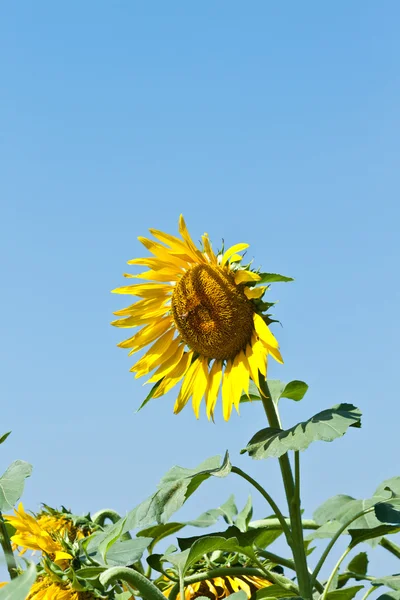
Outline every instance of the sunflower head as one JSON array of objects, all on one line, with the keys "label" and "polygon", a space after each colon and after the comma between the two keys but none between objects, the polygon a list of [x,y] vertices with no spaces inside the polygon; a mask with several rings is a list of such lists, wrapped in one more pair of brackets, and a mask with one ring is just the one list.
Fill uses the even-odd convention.
[{"label": "sunflower head", "polygon": [[266,376],[268,354],[282,362],[277,341],[267,326],[273,321],[264,311],[273,305],[262,301],[266,288],[261,274],[251,269],[251,265],[243,265],[241,252],[248,248],[248,244],[240,243],[215,254],[207,234],[203,234],[201,248],[194,245],[181,215],[179,222],[180,238],[153,229],[149,230],[156,240],[138,237],[152,256],[130,260],[128,264],[148,267],[147,271],[135,275],[125,274],[126,277],[145,281],[114,289],[115,293],[139,297],[138,301],[114,313],[119,318],[111,324],[121,328],[138,328],[133,335],[118,345],[128,349],[130,355],[148,349],[131,368],[136,377],[151,375],[146,383],[154,384],[149,397],[158,397],[180,384],[174,410],[178,414],[191,398],[194,411],[198,418],[201,402],[204,397],[208,419],[213,416],[218,396],[221,391],[224,419],[229,420],[233,405],[238,410],[241,393],[249,394],[250,379],[260,388],[259,375]]},{"label": "sunflower head", "polygon": [[[193,600],[199,596],[203,596],[213,600],[217,600],[225,598],[238,591],[244,591],[249,599],[259,589],[272,585],[270,581],[259,577],[243,575],[241,576],[230,576],[218,577],[191,584],[185,587],[185,600]],[[169,586],[164,589],[163,594],[168,598],[173,586]],[[177,600],[182,600],[178,592]]]}]

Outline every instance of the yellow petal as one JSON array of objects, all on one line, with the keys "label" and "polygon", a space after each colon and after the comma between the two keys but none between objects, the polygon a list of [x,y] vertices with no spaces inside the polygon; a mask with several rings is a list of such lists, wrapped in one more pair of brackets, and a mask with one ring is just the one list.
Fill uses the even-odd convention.
[{"label": "yellow petal", "polygon": [[210,371],[208,379],[208,383],[206,393],[206,411],[208,419],[213,418],[214,411],[217,400],[221,382],[222,376],[222,361],[218,360],[215,360]]},{"label": "yellow petal", "polygon": [[221,266],[224,266],[231,257],[237,253],[248,248],[250,244],[243,243],[239,243],[232,246],[225,251],[222,257],[221,264]]},{"label": "yellow petal", "polygon": [[114,312],[113,314],[117,316],[133,316],[142,314],[145,311],[160,308],[170,302],[170,298],[164,298],[146,299],[139,300],[127,307]]},{"label": "yellow petal", "polygon": [[276,348],[274,348],[268,347],[268,351],[278,363],[283,364],[284,362],[280,353],[278,349]]},{"label": "yellow petal", "polygon": [[271,332],[262,317],[256,313],[254,313],[254,324],[256,332],[261,341],[265,344],[270,348],[278,349],[279,345],[276,339]]},{"label": "yellow petal", "polygon": [[252,287],[254,288],[245,287],[244,292],[247,298],[250,299],[260,298],[264,293],[266,289],[266,287]]},{"label": "yellow petal", "polygon": [[184,220],[183,215],[180,215],[179,222],[179,231],[182,237],[185,241],[188,247],[201,262],[206,262],[204,255],[200,252],[194,243],[188,231],[186,224]]},{"label": "yellow petal", "polygon": [[152,298],[157,297],[161,297],[165,296],[169,294],[173,291],[173,286],[154,283],[149,283],[147,284],[132,284],[134,285],[120,287],[113,290],[112,289],[112,293],[123,294],[135,295],[135,296]]},{"label": "yellow petal", "polygon": [[174,410],[175,414],[179,413],[184,407],[193,393],[193,389],[198,371],[201,369],[201,361],[197,359],[191,365],[187,372],[183,381],[182,386],[179,393],[175,403]]},{"label": "yellow petal", "polygon": [[170,327],[172,323],[172,319],[169,317],[164,317],[155,325],[151,324],[144,327],[132,337],[119,343],[118,346],[124,348],[133,348],[138,349],[150,343],[156,339],[166,331]]},{"label": "yellow petal", "polygon": [[174,329],[170,329],[158,339],[144,355],[131,367],[130,371],[136,373],[135,378],[140,377],[149,372],[173,355],[177,348],[180,342],[180,338],[172,339],[175,333]]},{"label": "yellow petal", "polygon": [[146,383],[154,383],[166,376],[170,372],[175,368],[180,361],[183,355],[185,346],[184,344],[181,344],[176,350],[173,355],[160,365],[160,366],[151,378]]},{"label": "yellow petal", "polygon": [[217,262],[217,258],[214,252],[213,252],[211,244],[207,233],[206,233],[202,236],[202,240],[205,254],[206,254],[210,262],[216,264]]},{"label": "yellow petal", "polygon": [[247,270],[241,269],[235,272],[235,281],[236,285],[238,285],[242,283],[252,282],[256,282],[260,280],[261,278],[258,274]]},{"label": "yellow petal", "polygon": [[185,353],[182,357],[180,362],[176,366],[174,370],[169,373],[167,377],[164,378],[153,395],[153,399],[159,397],[165,394],[175,386],[185,375],[190,365],[194,352],[190,351]]},{"label": "yellow petal", "polygon": [[194,386],[192,402],[193,409],[197,419],[199,415],[201,401],[206,391],[208,378],[208,360],[205,358],[199,360],[201,367],[198,372]]},{"label": "yellow petal", "polygon": [[184,260],[183,257],[178,257],[172,254],[170,250],[164,246],[153,241],[143,237],[138,237],[139,241],[151,252],[160,260],[164,261],[166,264],[171,263],[181,268],[188,268],[188,261]]},{"label": "yellow petal", "polygon": [[61,551],[56,551],[55,554],[55,562],[62,560],[68,559],[72,559],[73,557],[69,554],[65,552]]},{"label": "yellow petal", "polygon": [[121,328],[128,328],[140,326],[144,325],[147,323],[152,322],[157,323],[160,317],[168,313],[169,311],[169,307],[162,307],[162,308],[144,313],[139,316],[129,316],[125,318],[116,320],[111,322],[111,325]]},{"label": "yellow petal", "polygon": [[222,399],[223,417],[225,421],[229,420],[231,414],[233,402],[232,387],[231,377],[232,365],[232,361],[228,359],[223,376],[222,383]]},{"label": "yellow petal", "polygon": [[125,278],[127,276],[131,278],[151,280],[162,282],[169,282],[176,281],[182,276],[183,272],[182,270],[174,269],[161,269],[157,270],[151,270],[135,275],[129,275],[124,274]]},{"label": "yellow petal", "polygon": [[243,258],[244,257],[239,254],[235,254],[230,258],[229,262],[230,264],[238,262],[240,262]]}]

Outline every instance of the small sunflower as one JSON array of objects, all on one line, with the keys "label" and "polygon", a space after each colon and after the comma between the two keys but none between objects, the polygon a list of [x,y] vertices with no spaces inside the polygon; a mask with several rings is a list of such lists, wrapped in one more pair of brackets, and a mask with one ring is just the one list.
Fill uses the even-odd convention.
[{"label": "small sunflower", "polygon": [[248,395],[250,379],[259,387],[259,373],[266,377],[268,354],[283,363],[278,344],[267,324],[271,320],[262,312],[270,305],[260,300],[268,287],[256,285],[263,280],[258,273],[241,264],[242,256],[238,253],[248,248],[248,244],[239,243],[220,253],[214,253],[207,234],[202,235],[202,249],[198,249],[190,237],[182,215],[179,221],[179,231],[182,239],[154,229],[149,230],[157,241],[141,237],[137,238],[154,256],[127,261],[131,265],[141,265],[150,269],[137,275],[125,274],[125,277],[143,279],[145,282],[117,288],[114,293],[136,296],[141,300],[113,314],[123,318],[113,321],[114,326],[124,328],[140,328],[132,337],[120,343],[120,347],[129,349],[131,355],[152,344],[148,351],[130,368],[137,378],[153,372],[147,383],[156,384],[152,397],[162,396],[176,385],[182,383],[174,407],[174,413],[179,413],[191,398],[195,414],[198,419],[202,399],[205,398],[207,417],[212,418],[220,389],[224,420],[229,420],[233,405],[238,410],[242,391]]},{"label": "small sunflower", "polygon": [[51,514],[44,511],[35,517],[25,512],[22,502],[20,503],[18,509],[14,509],[14,515],[4,515],[4,519],[8,521],[16,530],[11,539],[15,548],[21,548],[20,553],[24,554],[27,550],[40,551],[50,556],[54,562],[59,564],[72,558],[71,554],[64,551],[63,539],[67,539],[71,542],[84,536],[83,534],[74,527],[71,520],[61,513],[57,515]]},{"label": "small sunflower", "polygon": [[[217,600],[221,598],[225,598],[235,592],[244,591],[249,599],[253,595],[256,590],[272,585],[268,580],[253,576],[226,576],[222,577],[218,577],[191,584],[185,587],[185,600],[191,600],[200,596],[204,596],[213,600]],[[168,598],[173,586],[170,586],[162,592]],[[176,600],[181,600],[179,592]]]}]

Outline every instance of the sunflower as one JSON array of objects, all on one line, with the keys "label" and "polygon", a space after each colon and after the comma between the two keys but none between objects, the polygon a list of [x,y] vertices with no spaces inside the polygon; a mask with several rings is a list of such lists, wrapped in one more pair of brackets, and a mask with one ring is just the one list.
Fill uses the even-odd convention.
[{"label": "sunflower", "polygon": [[233,406],[238,410],[242,392],[248,395],[250,379],[260,390],[259,373],[266,376],[268,354],[282,364],[278,343],[266,324],[271,321],[262,311],[272,305],[260,301],[267,287],[256,285],[262,281],[261,275],[241,263],[243,257],[238,253],[248,248],[248,244],[237,244],[222,252],[214,253],[207,234],[202,235],[202,248],[198,250],[190,236],[182,215],[179,221],[179,231],[182,239],[154,229],[149,230],[157,241],[141,237],[137,238],[154,256],[127,261],[131,265],[141,265],[150,269],[137,275],[125,274],[125,277],[144,279],[144,282],[114,289],[114,293],[136,296],[141,300],[113,314],[122,318],[112,321],[114,326],[124,328],[141,327],[132,337],[120,343],[120,347],[130,349],[129,356],[152,344],[148,351],[130,368],[137,378],[152,373],[147,383],[155,384],[150,397],[160,397],[181,382],[174,408],[174,413],[179,413],[191,398],[195,414],[198,419],[202,399],[205,398],[207,417],[212,418],[220,389],[222,393],[223,417],[229,420]]},{"label": "sunflower", "polygon": [[[225,576],[223,577],[218,577],[191,584],[185,587],[185,600],[191,600],[200,596],[204,596],[214,600],[221,598],[225,598],[235,592],[244,591],[249,599],[253,595],[256,590],[272,585],[270,581],[254,576]],[[162,592],[168,598],[173,586],[170,586]],[[179,592],[176,600],[181,600]]]},{"label": "sunflower", "polygon": [[53,581],[50,577],[44,576],[40,576],[33,585],[27,598],[27,600],[95,600],[95,596],[89,591],[77,591],[72,588],[69,583],[59,582]]},{"label": "sunflower", "polygon": [[64,551],[64,547],[62,542],[66,536],[71,536],[73,541],[77,536],[71,521],[64,516],[55,516],[45,513],[39,514],[36,518],[26,513],[22,503],[20,503],[18,509],[14,509],[14,515],[4,515],[4,519],[10,523],[16,530],[15,534],[11,536],[11,540],[15,548],[21,548],[21,554],[25,553],[27,549],[38,551],[38,550],[48,555],[58,564],[72,558],[70,554]]}]

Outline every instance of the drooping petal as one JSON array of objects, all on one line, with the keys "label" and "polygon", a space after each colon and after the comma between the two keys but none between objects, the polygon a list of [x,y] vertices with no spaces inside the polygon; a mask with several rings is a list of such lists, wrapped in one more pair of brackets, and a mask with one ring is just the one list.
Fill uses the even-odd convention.
[{"label": "drooping petal", "polygon": [[184,379],[179,393],[175,403],[174,410],[175,414],[179,413],[185,406],[192,395],[198,371],[202,368],[201,361],[196,359],[191,365],[186,374]]},{"label": "drooping petal", "polygon": [[232,365],[232,361],[228,359],[223,376],[222,383],[222,399],[223,417],[225,421],[229,420],[231,414],[233,402],[232,385],[231,377]]},{"label": "drooping petal", "polygon": [[218,360],[215,360],[210,371],[206,393],[206,412],[208,419],[213,418],[214,411],[217,400],[222,378],[222,361]]},{"label": "drooping petal", "polygon": [[201,367],[197,374],[196,381],[193,392],[192,403],[193,409],[197,419],[199,415],[201,401],[206,391],[207,386],[208,374],[208,358],[204,358],[199,360]]},{"label": "drooping petal", "polygon": [[169,391],[182,380],[190,366],[194,352],[190,351],[185,353],[182,357],[180,362],[176,365],[175,369],[167,375],[169,376],[164,378],[153,395],[153,399],[159,397],[165,394]]},{"label": "drooping petal", "polygon": [[255,287],[251,288],[247,287],[243,290],[246,296],[249,300],[259,298],[265,293],[266,287],[265,287],[259,286],[261,287]]},{"label": "drooping petal", "polygon": [[261,278],[259,274],[247,270],[241,269],[235,272],[235,281],[236,285],[249,282],[255,282],[260,281]]}]

